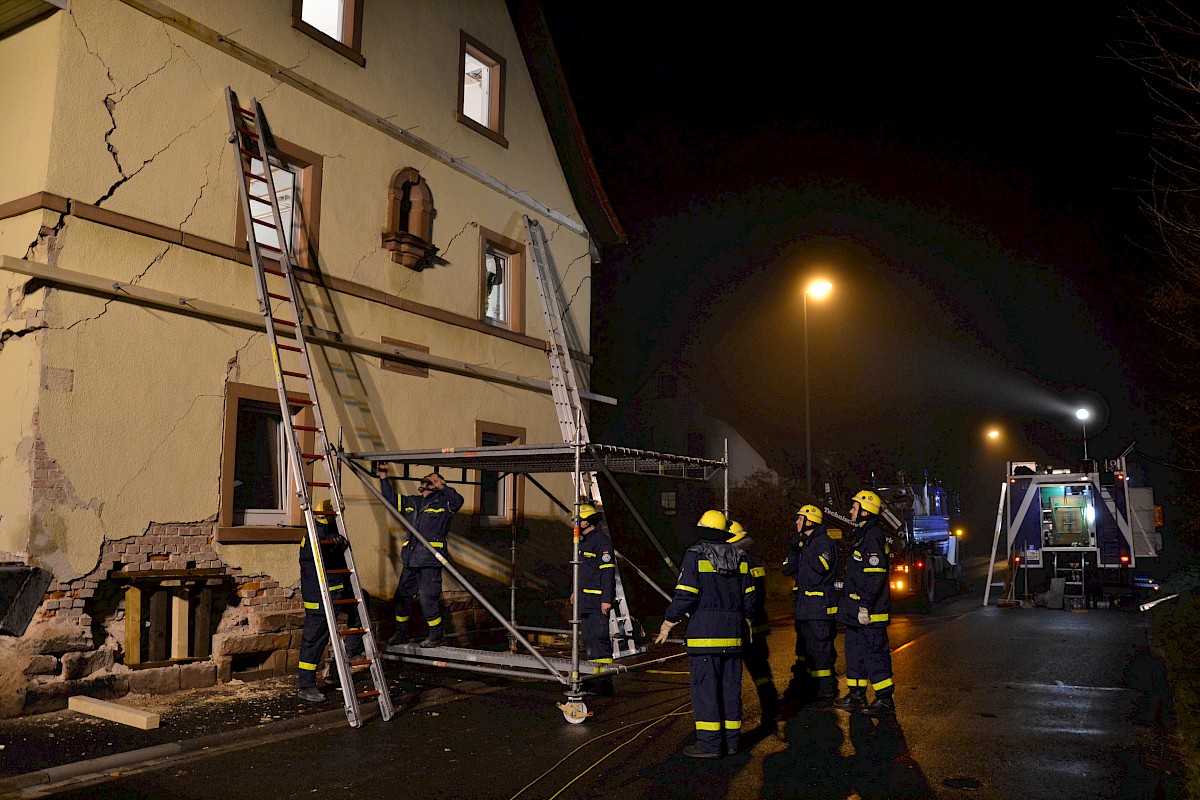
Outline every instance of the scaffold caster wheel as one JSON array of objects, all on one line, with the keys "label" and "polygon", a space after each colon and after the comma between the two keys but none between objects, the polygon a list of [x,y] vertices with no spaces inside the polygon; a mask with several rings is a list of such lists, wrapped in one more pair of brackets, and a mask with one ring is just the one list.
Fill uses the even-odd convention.
[{"label": "scaffold caster wheel", "polygon": [[586,704],[581,701],[568,701],[570,702],[556,704],[558,708],[562,711],[565,719],[572,724],[579,724],[585,721],[592,714],[588,710]]}]

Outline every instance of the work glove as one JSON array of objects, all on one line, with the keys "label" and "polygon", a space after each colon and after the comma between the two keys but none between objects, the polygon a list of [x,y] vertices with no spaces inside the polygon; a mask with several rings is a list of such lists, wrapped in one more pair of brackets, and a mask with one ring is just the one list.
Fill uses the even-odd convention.
[{"label": "work glove", "polygon": [[865,626],[870,624],[870,616],[867,608],[860,606],[858,609],[857,620],[860,625]]},{"label": "work glove", "polygon": [[745,620],[747,631],[747,635],[746,640],[747,644],[752,643],[753,641],[753,625],[751,624],[751,620]]},{"label": "work glove", "polygon": [[667,640],[671,630],[679,623],[677,622],[672,622],[664,619],[659,631],[654,641],[656,645],[664,644]]}]

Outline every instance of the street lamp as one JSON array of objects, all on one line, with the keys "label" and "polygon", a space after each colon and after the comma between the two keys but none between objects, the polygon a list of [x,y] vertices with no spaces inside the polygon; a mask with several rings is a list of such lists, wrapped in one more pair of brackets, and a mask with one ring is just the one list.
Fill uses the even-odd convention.
[{"label": "street lamp", "polygon": [[1000,436],[999,430],[995,429],[991,429],[986,434],[988,439],[992,441],[997,441]]},{"label": "street lamp", "polygon": [[807,286],[803,293],[804,317],[804,374],[805,408],[806,471],[806,483],[808,495],[812,496],[812,470],[809,370],[808,341],[807,306],[810,295],[815,300],[820,300],[828,296],[833,287],[829,281],[824,279],[816,279]]},{"label": "street lamp", "polygon": [[1080,408],[1075,411],[1075,416],[1081,421],[1083,429],[1083,455],[1084,461],[1088,461],[1087,440],[1086,420],[1090,417],[1090,412],[1085,408]]}]

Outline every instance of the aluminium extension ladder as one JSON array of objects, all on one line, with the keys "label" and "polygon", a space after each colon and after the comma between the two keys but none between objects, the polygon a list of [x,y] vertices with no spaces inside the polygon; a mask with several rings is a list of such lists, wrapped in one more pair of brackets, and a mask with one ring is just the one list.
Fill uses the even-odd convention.
[{"label": "aluminium extension ladder", "polygon": [[[551,367],[551,388],[560,429],[565,443],[580,447],[591,443],[566,336],[563,313],[555,285],[544,231],[538,222],[525,216],[526,237],[536,270],[537,286],[549,335],[548,355]],[[616,568],[613,613],[610,617],[610,637],[612,641],[614,659],[639,653],[634,637],[634,622],[630,616],[620,572]],[[595,502],[602,503],[597,473],[590,470],[584,474],[583,481],[587,485],[578,487],[579,493],[588,496]]]},{"label": "aluminium extension ladder", "polygon": [[[285,229],[272,169],[282,164],[271,154],[272,140],[263,109],[255,98],[248,109],[240,105],[231,87],[225,87],[230,137],[240,176],[239,191],[260,308],[272,354],[289,464],[316,568],[325,618],[330,632],[330,648],[334,654],[349,724],[357,728],[361,723],[360,701],[376,696],[383,720],[393,717],[393,708],[378,647],[373,634],[344,519],[345,506],[336,464],[336,452],[327,435],[305,333],[302,299],[288,245],[290,232]],[[346,568],[325,570],[311,491],[314,487],[328,488],[333,509],[320,514],[334,519],[345,546]],[[353,590],[353,599],[332,600],[327,576],[342,575]],[[369,664],[374,689],[357,692],[352,677],[352,667]],[[361,627],[337,630],[337,610],[355,606]],[[361,633],[366,653],[357,660],[349,660],[344,637]],[[316,425],[296,425],[288,406],[310,406]],[[305,478],[304,461],[322,463],[328,481],[312,482]],[[315,453],[301,453],[297,431],[315,433]],[[309,401],[290,396],[285,381],[290,378],[303,383]],[[271,302],[277,300],[281,309],[291,309],[295,320],[277,318]],[[275,230],[277,247],[257,240],[268,230]],[[279,343],[280,328],[294,336],[295,345]],[[274,276],[282,286],[272,292],[267,277]],[[281,363],[288,356],[296,368],[286,370]],[[261,218],[262,211],[270,210],[269,222]],[[264,266],[264,250],[272,262]],[[253,182],[258,192],[250,190]]]}]

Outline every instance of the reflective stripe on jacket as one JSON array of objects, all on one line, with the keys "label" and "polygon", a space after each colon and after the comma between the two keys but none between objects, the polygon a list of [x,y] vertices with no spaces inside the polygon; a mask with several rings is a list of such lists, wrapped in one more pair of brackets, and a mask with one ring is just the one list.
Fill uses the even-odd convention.
[{"label": "reflective stripe on jacket", "polygon": [[668,621],[678,622],[689,614],[686,643],[689,654],[740,652],[744,627],[747,620],[753,619],[757,605],[756,591],[745,556],[738,548],[724,542],[702,541],[689,548],[684,554],[674,598],[664,615]]},{"label": "reflective stripe on jacket", "polygon": [[874,516],[856,530],[857,538],[847,562],[843,594],[836,617],[838,621],[849,625],[860,626],[857,619],[859,606],[867,608],[870,619],[869,626],[886,627],[890,618],[889,560],[890,551],[881,521]]},{"label": "reflective stripe on jacket", "polygon": [[[433,491],[426,497],[419,495],[399,496],[390,480],[381,479],[381,488],[383,496],[400,511],[404,517],[441,555],[448,557],[446,539],[453,515],[464,505],[464,498],[451,485],[444,485],[442,489]],[[405,540],[401,547],[403,565],[413,567],[435,567],[441,565],[437,558],[425,547],[415,540]]]},{"label": "reflective stripe on jacket", "polygon": [[806,538],[804,545],[800,550],[794,576],[796,580],[794,611],[796,620],[813,620],[830,619],[838,611],[838,599],[834,584],[838,561],[838,555],[835,543],[829,536],[824,525],[817,525]]}]

